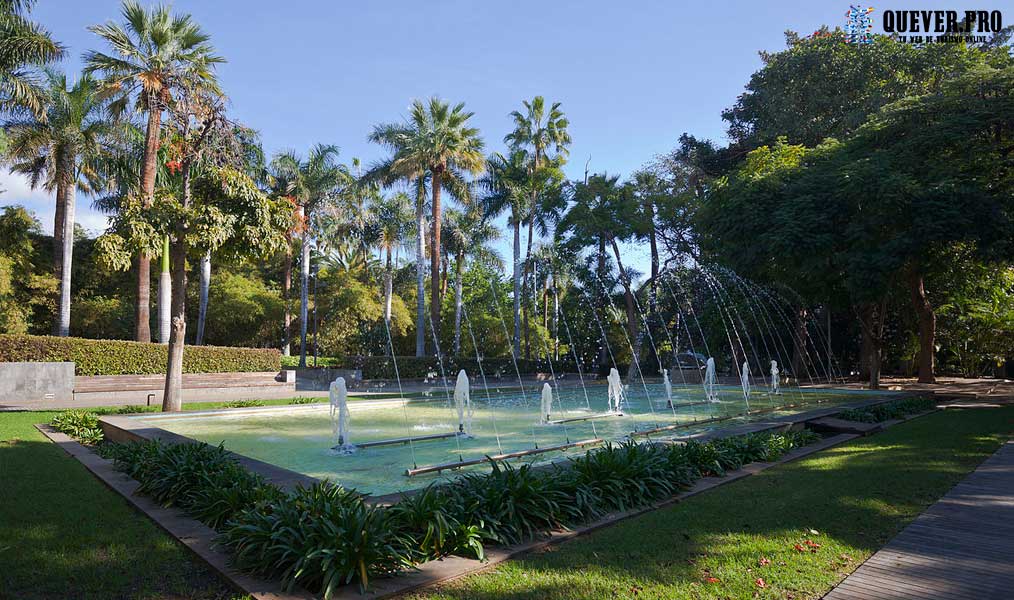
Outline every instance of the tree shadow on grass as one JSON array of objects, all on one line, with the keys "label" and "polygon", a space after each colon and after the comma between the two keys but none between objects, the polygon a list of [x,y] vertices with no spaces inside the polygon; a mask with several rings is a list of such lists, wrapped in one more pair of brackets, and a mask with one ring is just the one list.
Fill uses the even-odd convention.
[{"label": "tree shadow on grass", "polygon": [[962,479],[997,448],[1001,438],[1013,430],[1014,407],[949,412],[931,415],[729,484],[674,505],[571,541],[550,551],[503,564],[494,571],[461,580],[424,595],[436,598],[482,600],[489,599],[662,598],[819,597]]},{"label": "tree shadow on grass", "polygon": [[100,483],[78,462],[49,441],[18,439],[0,440],[0,584],[0,598],[13,600],[93,598],[191,598],[214,599],[235,597],[236,593],[182,546],[133,509],[126,501]]}]

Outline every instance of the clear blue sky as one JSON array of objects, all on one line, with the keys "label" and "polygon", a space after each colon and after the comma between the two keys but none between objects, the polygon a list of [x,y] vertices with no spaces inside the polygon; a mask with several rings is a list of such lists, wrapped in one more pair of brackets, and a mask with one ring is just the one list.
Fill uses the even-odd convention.
[{"label": "clear blue sky", "polygon": [[[760,63],[758,51],[783,49],[785,29],[809,33],[821,25],[841,26],[848,0],[773,2],[603,2],[594,0],[543,2],[396,1],[384,2],[317,0],[180,0],[173,3],[175,10],[188,12],[210,33],[215,47],[229,62],[218,69],[235,118],[260,131],[267,154],[287,148],[303,152],[317,141],[338,144],[346,161],[358,156],[367,164],[383,155],[381,149],[365,140],[373,124],[401,119],[411,99],[438,95],[450,101],[465,101],[491,150],[499,150],[510,125],[507,114],[536,93],[561,103],[570,120],[573,140],[568,175],[579,178],[589,157],[591,170],[626,175],[656,155],[672,148],[683,131],[707,138],[725,139],[721,111],[732,104]],[[85,27],[119,17],[119,0],[40,0],[33,17],[69,48],[64,69],[78,71],[82,51],[104,46]],[[26,186],[4,171],[0,183],[8,191],[0,197],[0,204],[21,203],[36,211],[47,231],[52,229],[52,200],[45,192],[26,192]],[[996,2],[959,5],[936,1],[875,3],[875,31],[879,31],[881,8],[1000,8]],[[102,229],[105,219],[89,209],[87,197],[78,199],[78,221],[93,232]]]}]

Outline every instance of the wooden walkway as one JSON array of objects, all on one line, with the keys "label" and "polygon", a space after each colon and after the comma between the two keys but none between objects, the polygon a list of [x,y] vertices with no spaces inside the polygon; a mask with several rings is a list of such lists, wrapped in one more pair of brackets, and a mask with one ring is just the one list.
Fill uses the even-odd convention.
[{"label": "wooden walkway", "polygon": [[825,600],[938,599],[978,600],[1014,598],[1014,441],[1009,441],[939,501],[930,507],[891,541],[825,596]]}]

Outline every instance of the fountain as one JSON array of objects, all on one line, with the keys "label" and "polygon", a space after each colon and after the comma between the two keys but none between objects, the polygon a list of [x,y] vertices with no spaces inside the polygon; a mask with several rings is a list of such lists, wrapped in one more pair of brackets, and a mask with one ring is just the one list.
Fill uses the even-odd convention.
[{"label": "fountain", "polygon": [[667,403],[667,408],[673,408],[672,393],[672,386],[669,375],[669,370],[663,370],[663,382]]},{"label": "fountain", "polygon": [[541,394],[540,424],[547,424],[550,422],[551,418],[553,399],[553,395],[551,387],[548,383],[544,383]]},{"label": "fountain", "polygon": [[470,399],[470,385],[466,372],[462,369],[458,373],[453,396],[457,412],[459,425],[458,434],[465,435],[471,436],[472,427],[473,411]]},{"label": "fountain", "polygon": [[749,379],[750,375],[749,365],[748,361],[744,361],[741,367],[740,376],[741,384],[743,391],[744,398],[748,411],[749,409],[749,400],[751,388]]},{"label": "fountain", "polygon": [[620,413],[624,398],[623,385],[618,371],[615,367],[610,369],[609,375],[607,377],[607,390],[610,412],[616,413]]},{"label": "fountain", "polygon": [[718,396],[716,390],[716,369],[714,357],[708,357],[706,364],[706,369],[703,383],[706,399],[709,402],[718,402]]},{"label": "fountain", "polygon": [[339,376],[329,386],[330,417],[332,426],[332,434],[337,444],[331,448],[343,454],[353,453],[356,447],[349,442],[349,429],[350,421],[347,400],[347,391],[345,379]]},{"label": "fountain", "polygon": [[771,368],[770,372],[771,380],[771,394],[776,395],[780,395],[781,393],[779,388],[780,378],[780,372],[778,368],[776,360],[771,360]]}]

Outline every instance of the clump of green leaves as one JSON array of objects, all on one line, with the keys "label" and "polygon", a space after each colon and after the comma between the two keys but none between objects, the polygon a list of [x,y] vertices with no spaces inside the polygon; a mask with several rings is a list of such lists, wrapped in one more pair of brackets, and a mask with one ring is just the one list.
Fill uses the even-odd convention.
[{"label": "clump of green leaves", "polygon": [[227,402],[224,405],[225,408],[247,408],[264,406],[264,402],[259,400],[251,399],[246,400],[235,400]]},{"label": "clump of green leaves", "polygon": [[319,401],[317,398],[309,397],[298,397],[293,399],[288,403],[291,405],[299,405],[312,404]]},{"label": "clump of green leaves", "polygon": [[877,405],[854,409],[849,409],[838,413],[837,417],[849,421],[868,423],[877,423],[900,418],[932,409],[936,405],[932,398],[919,397],[901,399]]},{"label": "clump of green leaves", "polygon": [[53,417],[50,424],[53,428],[74,438],[81,443],[87,445],[97,445],[103,440],[103,433],[98,420],[98,415],[93,412],[78,410],[67,410]]}]

